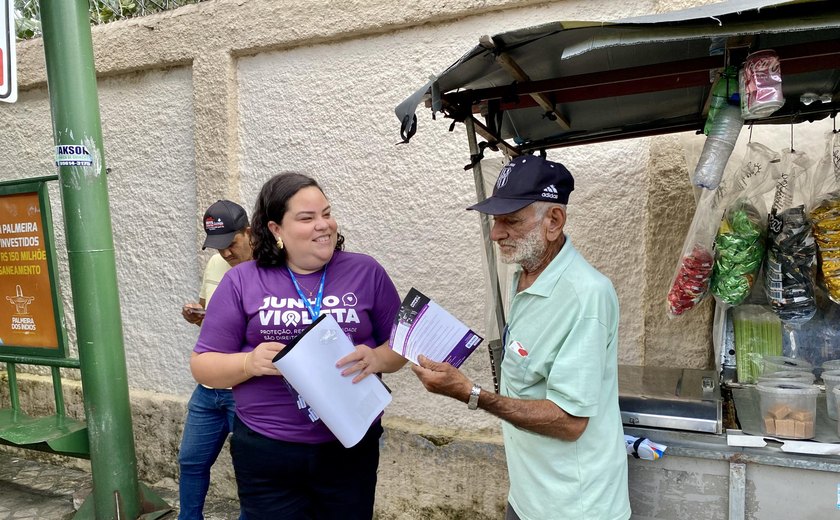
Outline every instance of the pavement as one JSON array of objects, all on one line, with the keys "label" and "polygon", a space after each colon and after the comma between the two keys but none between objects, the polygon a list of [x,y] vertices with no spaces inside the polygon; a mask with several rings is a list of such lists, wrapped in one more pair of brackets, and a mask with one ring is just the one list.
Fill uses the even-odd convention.
[{"label": "pavement", "polygon": [[[0,452],[0,520],[71,520],[77,509],[88,495],[92,485],[90,473],[83,470],[59,466],[23,458],[21,454],[8,452]],[[208,497],[204,512],[205,520],[234,520],[238,518],[239,506],[237,501]],[[153,491],[175,508],[175,512],[169,514],[163,519],[172,520],[177,519],[178,494],[176,489],[154,487]]]}]

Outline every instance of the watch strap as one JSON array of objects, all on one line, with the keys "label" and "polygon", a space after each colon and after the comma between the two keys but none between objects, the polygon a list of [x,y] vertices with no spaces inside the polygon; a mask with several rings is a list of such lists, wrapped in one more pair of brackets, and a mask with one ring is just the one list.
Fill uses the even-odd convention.
[{"label": "watch strap", "polygon": [[481,390],[480,385],[474,383],[470,392],[468,403],[468,410],[476,410],[478,407],[478,401]]}]

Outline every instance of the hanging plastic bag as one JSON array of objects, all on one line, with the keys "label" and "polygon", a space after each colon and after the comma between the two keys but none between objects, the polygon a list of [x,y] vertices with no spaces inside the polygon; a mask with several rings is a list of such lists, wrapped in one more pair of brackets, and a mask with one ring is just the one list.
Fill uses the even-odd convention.
[{"label": "hanging plastic bag", "polygon": [[749,143],[746,157],[739,170],[734,189],[735,202],[729,204],[725,212],[715,239],[715,261],[710,288],[714,296],[721,302],[734,306],[741,304],[750,293],[763,261],[765,251],[766,207],[764,201],[764,194],[772,190],[779,176],[778,165],[780,161],[779,155],[767,147],[757,143]]},{"label": "hanging plastic bag", "polygon": [[726,195],[730,188],[728,180],[716,190],[703,190],[699,199],[691,225],[685,239],[680,258],[667,297],[668,317],[676,317],[697,306],[707,296],[714,263],[713,246],[715,234],[726,205]]},{"label": "hanging plastic bag", "polygon": [[773,310],[786,325],[799,325],[811,319],[816,312],[815,289],[816,247],[811,225],[806,209],[808,160],[802,153],[786,150],[782,155],[781,174],[768,223],[768,247],[765,265],[765,292]]},{"label": "hanging plastic bag", "polygon": [[712,98],[704,130],[707,137],[692,177],[692,182],[695,186],[711,190],[716,189],[720,184],[727,163],[743,126],[743,119],[737,104],[738,89],[736,68],[730,66],[726,68],[724,72],[712,87]]},{"label": "hanging plastic bag", "polygon": [[814,196],[814,207],[810,214],[813,225],[813,231],[818,253],[818,282],[826,291],[830,299],[836,303],[840,303],[840,134],[832,132],[828,135],[827,150],[816,170]]}]

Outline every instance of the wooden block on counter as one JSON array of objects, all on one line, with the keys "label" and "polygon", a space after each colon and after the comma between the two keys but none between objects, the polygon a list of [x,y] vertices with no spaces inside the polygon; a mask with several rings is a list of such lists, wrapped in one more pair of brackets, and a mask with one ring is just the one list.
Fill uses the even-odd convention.
[{"label": "wooden block on counter", "polygon": [[[775,419],[784,419],[792,412],[789,406],[785,404],[778,404],[768,409],[768,414]],[[777,427],[778,430],[778,424]]]},{"label": "wooden block on counter", "polygon": [[765,433],[769,435],[776,435],[775,419],[769,415],[764,418]]},{"label": "wooden block on counter", "polygon": [[807,410],[797,410],[790,413],[789,419],[790,418],[796,421],[809,422],[814,422],[814,414]]},{"label": "wooden block on counter", "polygon": [[795,437],[795,422],[791,419],[776,419],[775,423],[776,431],[776,435],[787,437]]}]

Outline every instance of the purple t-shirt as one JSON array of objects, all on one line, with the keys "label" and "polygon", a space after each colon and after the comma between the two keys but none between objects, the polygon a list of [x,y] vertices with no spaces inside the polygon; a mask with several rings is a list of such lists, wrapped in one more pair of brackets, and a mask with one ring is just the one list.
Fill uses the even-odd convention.
[{"label": "purple t-shirt", "polygon": [[[198,353],[211,352],[232,353],[253,351],[261,342],[274,341],[286,344],[313,321],[297,292],[285,267],[261,268],[251,261],[238,265],[226,273],[209,304],[194,351]],[[321,313],[331,313],[355,345],[364,344],[373,348],[387,341],[400,304],[396,288],[384,269],[377,261],[366,255],[337,250],[327,265]],[[237,415],[249,428],[271,438],[294,442],[317,443],[335,440],[334,436],[320,420],[311,420],[307,406],[300,407],[299,396],[281,376],[263,376],[251,378],[233,388]],[[294,275],[305,290],[314,288],[316,296],[322,272],[306,275]]]}]

